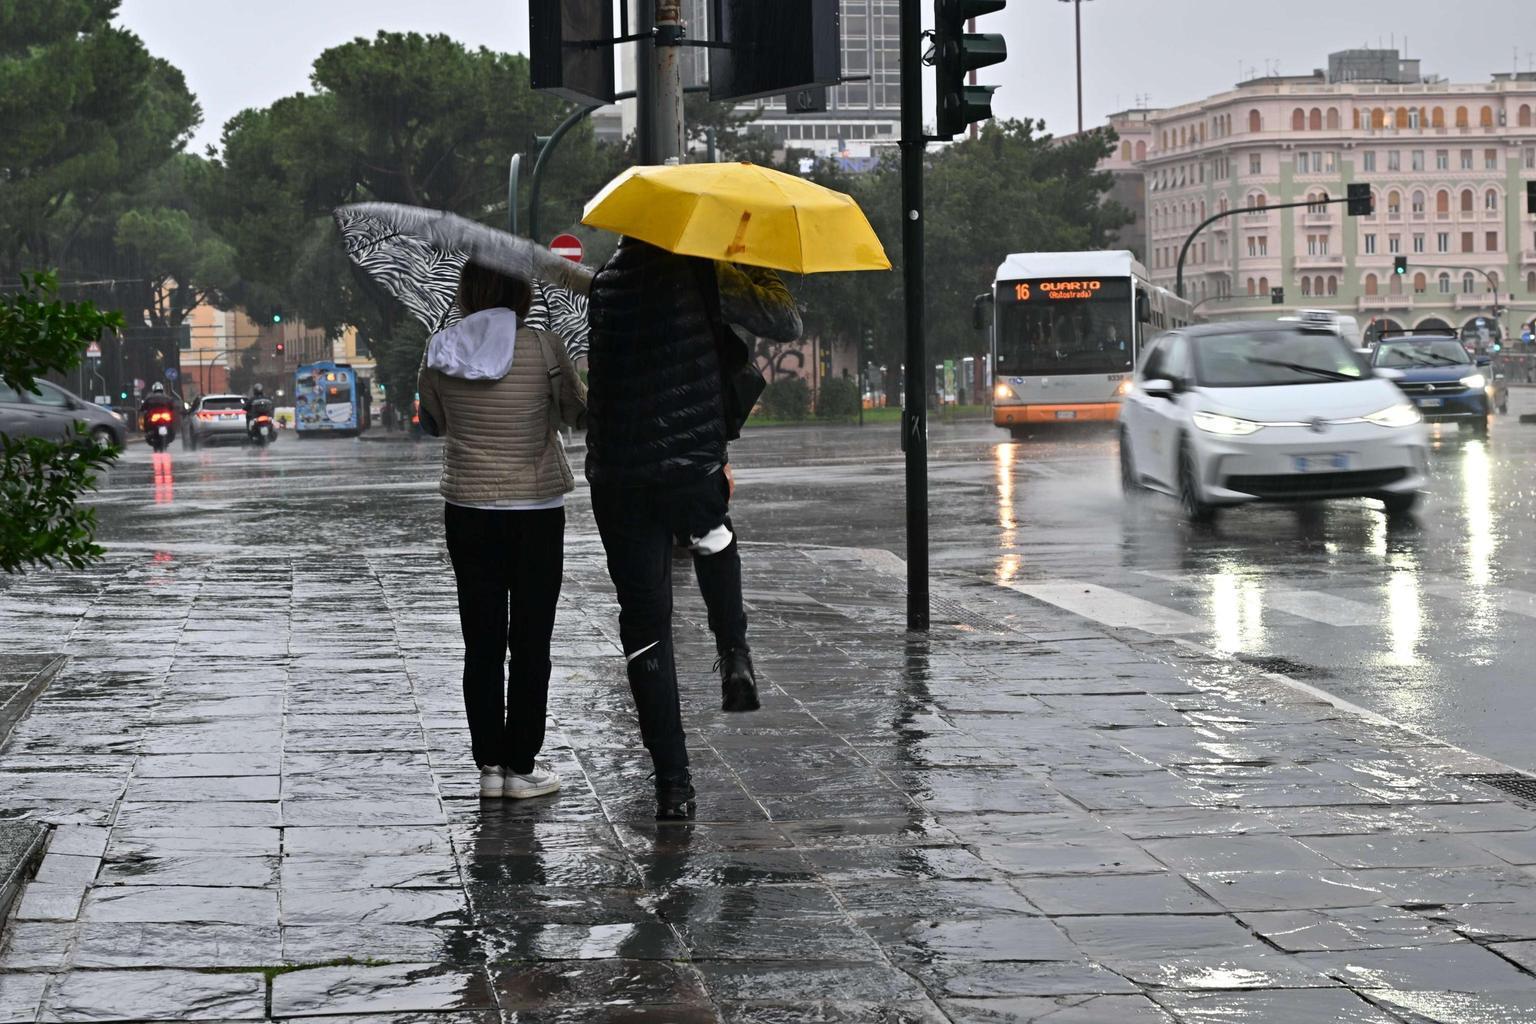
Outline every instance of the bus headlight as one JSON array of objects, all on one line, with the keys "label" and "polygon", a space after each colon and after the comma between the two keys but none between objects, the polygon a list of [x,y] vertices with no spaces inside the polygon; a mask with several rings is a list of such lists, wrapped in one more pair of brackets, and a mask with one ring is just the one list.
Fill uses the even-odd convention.
[{"label": "bus headlight", "polygon": [[1114,396],[1118,398],[1124,396],[1130,392],[1132,384],[1131,379],[1127,378],[1120,381],[1114,391]]},{"label": "bus headlight", "polygon": [[995,386],[994,393],[995,400],[1005,401],[1014,399],[1016,396],[1012,389],[1007,384],[999,383]]}]

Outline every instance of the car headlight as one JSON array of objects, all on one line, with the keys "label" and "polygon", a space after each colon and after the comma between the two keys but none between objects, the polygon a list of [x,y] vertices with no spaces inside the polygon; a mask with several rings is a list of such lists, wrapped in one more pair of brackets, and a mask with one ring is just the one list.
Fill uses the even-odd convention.
[{"label": "car headlight", "polygon": [[1480,373],[1475,373],[1461,379],[1460,382],[1466,388],[1479,390],[1485,388],[1487,382],[1485,376]]},{"label": "car headlight", "polygon": [[1000,383],[995,386],[994,396],[998,400],[1009,400],[1015,397],[1014,393],[1008,385]]},{"label": "car headlight", "polygon": [[1263,425],[1253,421],[1212,413],[1201,412],[1193,414],[1193,422],[1199,429],[1215,434],[1226,436],[1245,436],[1260,430]]},{"label": "car headlight", "polygon": [[1420,422],[1422,418],[1416,406],[1411,403],[1399,403],[1362,418],[1367,422],[1384,427],[1395,428],[1408,427]]},{"label": "car headlight", "polygon": [[115,419],[120,422],[124,422],[124,417],[119,413],[117,411],[108,409],[107,412]]}]

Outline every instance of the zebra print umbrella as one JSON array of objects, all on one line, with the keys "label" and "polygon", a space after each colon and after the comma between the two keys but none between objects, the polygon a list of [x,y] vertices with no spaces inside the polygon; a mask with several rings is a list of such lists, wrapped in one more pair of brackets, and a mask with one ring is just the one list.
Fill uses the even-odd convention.
[{"label": "zebra print umbrella", "polygon": [[559,257],[533,242],[452,214],[397,204],[367,203],[340,207],[333,211],[349,258],[434,333],[460,319],[455,297],[460,270],[467,259],[534,283],[535,302],[525,322],[531,327],[547,329],[561,335],[574,359],[587,353],[587,290],[593,271]]}]

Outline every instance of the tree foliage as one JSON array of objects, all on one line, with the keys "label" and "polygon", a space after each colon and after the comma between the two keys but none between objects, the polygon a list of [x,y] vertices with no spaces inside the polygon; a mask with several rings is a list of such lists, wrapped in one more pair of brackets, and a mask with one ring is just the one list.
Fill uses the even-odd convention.
[{"label": "tree foliage", "polygon": [[[66,441],[0,436],[0,571],[15,573],[29,566],[69,565],[78,568],[100,557],[103,550],[94,543],[95,511],[78,507],[78,497],[94,486],[96,473],[116,460],[117,452],[97,447],[79,424],[74,437]],[[98,312],[90,303],[65,303],[58,301],[56,275],[49,273],[22,275],[20,291],[0,298],[0,385],[36,392],[36,379],[49,371],[64,372],[76,366],[87,343],[123,325],[119,314]]]},{"label": "tree foliage", "polygon": [[[420,340],[399,304],[354,269],[342,250],[330,215],[335,206],[358,201],[387,201],[446,210],[499,226],[506,225],[508,164],[513,152],[535,152],[534,136],[551,131],[570,108],[564,102],[531,89],[526,57],[468,48],[446,36],[385,32],[326,50],[316,59],[311,78],[313,91],[280,99],[266,108],[244,111],[226,124],[206,206],[219,211],[218,227],[233,244],[240,283],[229,297],[250,307],[279,304],[334,335],[352,325],[379,362],[387,387],[404,386],[400,369]],[[584,200],[623,165],[623,151],[596,143],[587,124],[567,134],[545,175],[542,221],[554,231],[574,223]]]}]

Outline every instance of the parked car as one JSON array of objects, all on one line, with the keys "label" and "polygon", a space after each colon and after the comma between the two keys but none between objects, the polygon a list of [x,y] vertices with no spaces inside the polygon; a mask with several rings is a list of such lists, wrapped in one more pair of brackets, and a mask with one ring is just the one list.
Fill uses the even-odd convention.
[{"label": "parked car", "polygon": [[83,424],[96,444],[103,447],[123,447],[129,425],[119,414],[94,404],[51,382],[41,380],[37,382],[37,395],[0,384],[0,433],[13,437],[39,437],[53,439],[63,439],[73,436],[75,424]]},{"label": "parked car", "polygon": [[1426,482],[1428,440],[1417,409],[1392,382],[1376,375],[1364,357],[1332,328],[1264,321],[1202,325],[1169,332],[1149,345],[1119,412],[1121,480],[1128,491],[1147,486],[1177,496],[1190,520],[1209,521],[1220,507],[1255,501],[1299,501],[1353,497],[1377,497],[1393,515],[1411,510]]},{"label": "parked car", "polygon": [[1473,356],[1455,337],[1436,335],[1404,335],[1384,338],[1372,353],[1372,366],[1386,372],[1413,401],[1426,421],[1466,423],[1476,434],[1487,435],[1493,409],[1507,406],[1507,384],[1493,370],[1488,356]]},{"label": "parked car", "polygon": [[243,443],[246,438],[246,413],[242,396],[233,394],[209,394],[198,398],[187,418],[188,445],[195,448],[200,444],[217,440],[229,440]]}]

